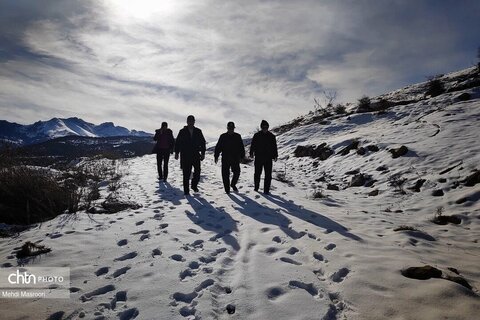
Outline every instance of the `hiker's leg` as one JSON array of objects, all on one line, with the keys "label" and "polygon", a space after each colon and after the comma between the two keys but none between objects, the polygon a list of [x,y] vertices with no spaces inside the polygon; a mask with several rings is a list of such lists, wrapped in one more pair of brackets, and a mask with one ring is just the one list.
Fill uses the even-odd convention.
[{"label": "hiker's leg", "polygon": [[182,164],[183,176],[183,186],[184,192],[185,194],[189,193],[189,187],[190,177],[192,169],[192,163],[190,162],[186,162]]},{"label": "hiker's leg", "polygon": [[231,167],[232,169],[233,175],[231,183],[231,186],[235,186],[236,188],[236,185],[239,179],[240,173],[240,163],[237,161],[235,161],[231,163]]},{"label": "hiker's leg", "polygon": [[163,176],[164,180],[167,180],[168,174],[168,170],[169,158],[170,154],[168,149],[164,151],[163,159],[164,163],[163,172]]},{"label": "hiker's leg", "polygon": [[230,192],[230,181],[229,183],[230,175],[230,165],[228,161],[222,161],[222,168],[221,166],[222,174],[222,179],[224,187],[224,188],[227,193]]},{"label": "hiker's leg", "polygon": [[270,191],[271,182],[272,178],[272,170],[273,164],[272,159],[270,159],[265,161],[265,169],[264,188],[264,193],[269,193]]},{"label": "hiker's leg", "polygon": [[257,160],[255,160],[254,165],[255,169],[254,174],[254,187],[256,191],[257,191],[259,187],[260,179],[262,172],[262,168],[263,164],[261,161]]},{"label": "hiker's leg", "polygon": [[199,186],[198,185],[200,179],[201,167],[201,161],[198,159],[193,162],[194,173],[193,174],[192,182],[191,184],[193,189],[195,189]]}]

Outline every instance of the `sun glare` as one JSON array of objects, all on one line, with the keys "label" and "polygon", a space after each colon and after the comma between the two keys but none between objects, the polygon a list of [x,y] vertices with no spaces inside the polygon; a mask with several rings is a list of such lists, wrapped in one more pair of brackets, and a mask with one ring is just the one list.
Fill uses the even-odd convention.
[{"label": "sun glare", "polygon": [[146,20],[154,16],[170,16],[174,14],[178,8],[180,1],[176,0],[108,0],[108,5],[118,14],[126,17],[130,17],[138,19]]}]

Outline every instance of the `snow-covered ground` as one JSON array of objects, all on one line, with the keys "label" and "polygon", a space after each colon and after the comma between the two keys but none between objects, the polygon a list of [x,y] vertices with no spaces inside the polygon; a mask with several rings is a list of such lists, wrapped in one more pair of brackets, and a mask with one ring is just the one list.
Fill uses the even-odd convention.
[{"label": "snow-covered ground", "polygon": [[[200,191],[187,199],[183,196],[179,163],[171,159],[170,181],[166,184],[157,182],[155,157],[151,155],[126,161],[123,196],[143,205],[142,209],[125,211],[108,215],[78,213],[73,219],[61,216],[10,239],[0,239],[0,260],[5,267],[18,265],[11,251],[26,241],[39,241],[53,250],[28,262],[30,266],[71,267],[71,298],[63,300],[0,300],[2,319],[44,319],[55,313],[55,319],[344,319],[476,319],[480,308],[480,184],[466,186],[463,181],[480,164],[480,91],[470,89],[471,100],[462,102],[457,99],[462,92],[450,93],[416,103],[395,107],[380,115],[370,113],[339,117],[324,124],[300,126],[278,136],[280,159],[274,166],[277,173],[283,173],[287,182],[273,181],[272,196],[267,196],[253,191],[253,167],[243,164],[238,193],[225,195],[221,181],[220,165],[215,164],[210,153],[203,163]],[[419,280],[403,277],[401,269],[431,265],[448,274],[454,268],[472,286],[472,290],[446,279]],[[336,153],[324,161],[307,157],[297,158],[292,155],[297,146],[317,145],[326,142]],[[436,225],[430,221],[439,207],[443,207],[444,215],[455,215],[461,218],[461,224]],[[360,146],[376,145],[380,150],[358,155],[355,149],[343,157],[338,153],[355,138]],[[376,181],[369,187],[349,187],[352,176],[348,171],[358,172]],[[392,174],[405,179],[403,195],[390,184]],[[406,155],[393,159],[389,150],[403,145],[410,149]],[[426,179],[418,192],[408,189],[420,179]],[[398,226],[411,226],[420,231],[393,231]],[[312,199],[313,191],[321,191],[323,198]],[[336,184],[340,190],[327,190],[327,184]]]}]

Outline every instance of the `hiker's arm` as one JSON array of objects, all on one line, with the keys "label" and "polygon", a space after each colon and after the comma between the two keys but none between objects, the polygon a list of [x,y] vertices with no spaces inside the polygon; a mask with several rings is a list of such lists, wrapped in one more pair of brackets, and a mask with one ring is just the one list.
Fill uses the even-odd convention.
[{"label": "hiker's arm", "polygon": [[217,162],[220,154],[223,150],[223,136],[220,136],[218,141],[215,147],[214,155],[215,163]]},{"label": "hiker's arm", "polygon": [[239,140],[239,144],[240,152],[241,159],[244,159],[245,157],[245,148],[243,142],[243,141],[240,135],[238,136]]}]

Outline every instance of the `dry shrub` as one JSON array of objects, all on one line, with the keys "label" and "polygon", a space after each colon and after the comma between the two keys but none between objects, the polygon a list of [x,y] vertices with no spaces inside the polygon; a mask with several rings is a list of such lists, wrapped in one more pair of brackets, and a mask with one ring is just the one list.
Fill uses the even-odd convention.
[{"label": "dry shrub", "polygon": [[52,173],[46,170],[24,166],[14,166],[0,170],[0,222],[12,224],[29,224],[37,222],[45,221],[65,212],[77,212],[81,194],[75,186],[60,183]]}]

